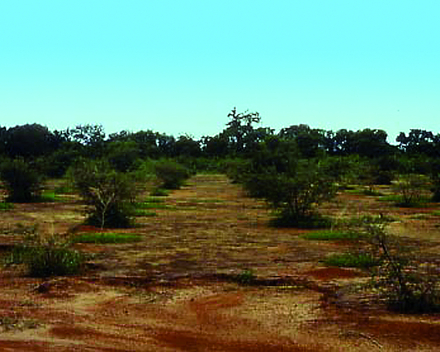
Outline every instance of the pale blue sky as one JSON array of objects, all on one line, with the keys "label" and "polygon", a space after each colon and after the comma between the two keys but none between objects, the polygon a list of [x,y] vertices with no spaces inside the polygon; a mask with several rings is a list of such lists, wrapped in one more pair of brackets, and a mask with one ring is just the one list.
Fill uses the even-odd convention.
[{"label": "pale blue sky", "polygon": [[261,113],[262,124],[276,129],[302,123],[318,128],[337,130],[341,128],[353,129],[378,128],[386,130],[392,142],[398,132],[418,127],[440,133],[440,1],[413,0],[320,0],[261,1],[109,0],[0,0],[0,125],[5,126],[37,122],[56,130],[87,123],[102,124],[108,134],[126,129],[134,131],[150,129],[175,135],[187,133],[197,137],[219,133],[228,121],[227,114],[235,105],[240,112],[247,109]]}]

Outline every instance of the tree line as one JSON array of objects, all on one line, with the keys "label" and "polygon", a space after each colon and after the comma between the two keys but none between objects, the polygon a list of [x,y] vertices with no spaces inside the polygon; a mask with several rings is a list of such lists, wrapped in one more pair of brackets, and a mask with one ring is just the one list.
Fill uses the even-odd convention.
[{"label": "tree line", "polygon": [[301,158],[317,158],[327,156],[348,156],[353,155],[373,159],[422,156],[426,158],[436,158],[440,156],[440,134],[414,128],[408,133],[401,132],[396,140],[397,146],[387,142],[387,134],[384,130],[367,128],[356,131],[342,129],[335,131],[313,128],[305,124],[293,125],[282,129],[277,133],[270,127],[257,127],[261,120],[259,113],[247,111],[240,113],[234,108],[228,115],[229,120],[222,131],[216,135],[195,139],[189,135],[174,136],[148,130],[135,132],[123,131],[106,136],[102,125],[80,125],[60,131],[51,131],[46,127],[36,123],[21,125],[9,128],[0,127],[0,158],[23,158],[28,161],[36,162],[51,176],[61,176],[77,158],[106,158],[120,171],[127,171],[136,168],[138,159],[182,158],[188,160],[188,158],[247,158],[261,152],[262,146],[268,147],[274,144],[282,145],[282,149],[293,151]]}]

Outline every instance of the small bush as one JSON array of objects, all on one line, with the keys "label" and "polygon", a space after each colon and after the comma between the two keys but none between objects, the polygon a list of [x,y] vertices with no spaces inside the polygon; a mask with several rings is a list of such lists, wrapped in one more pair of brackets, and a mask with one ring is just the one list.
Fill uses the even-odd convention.
[{"label": "small bush", "polygon": [[132,216],[134,215],[133,204],[136,192],[136,186],[127,174],[119,173],[112,169],[108,163],[104,161],[87,161],[82,161],[69,171],[71,180],[89,206],[87,223],[104,228],[122,228],[132,226]]},{"label": "small bush", "polygon": [[34,236],[23,244],[18,245],[13,249],[9,258],[6,264],[25,264],[28,270],[28,274],[33,277],[46,277],[55,276],[74,275],[79,273],[83,267],[84,257],[81,253],[75,250],[68,248],[66,243],[62,244],[51,239],[47,241],[43,241],[37,237]]},{"label": "small bush", "polygon": [[32,202],[39,196],[41,189],[42,176],[34,169],[22,158],[17,158],[17,159],[5,161],[0,166],[0,176],[8,193],[8,201],[19,203]]},{"label": "small bush", "polygon": [[371,257],[377,258],[379,265],[372,269],[372,285],[378,290],[380,295],[391,309],[406,313],[421,313],[440,312],[440,293],[438,269],[435,265],[428,263],[424,263],[417,259],[414,253],[414,249],[407,246],[402,245],[401,241],[395,237],[388,234],[385,230],[387,220],[380,218],[365,218],[359,223],[360,229],[363,233],[367,234],[366,239],[370,247],[368,252]]},{"label": "small bush", "polygon": [[170,189],[179,189],[183,185],[184,181],[190,177],[191,175],[188,169],[181,165],[175,162],[171,161],[161,161],[156,163],[155,170],[156,176],[161,183],[161,188]]},{"label": "small bush", "polygon": [[251,285],[256,279],[256,277],[253,271],[254,270],[246,269],[241,272],[235,277],[235,281],[243,285]]},{"label": "small bush", "polygon": [[425,176],[421,175],[414,174],[410,174],[403,177],[394,184],[393,188],[396,195],[400,196],[400,201],[395,202],[397,206],[407,207],[416,206],[422,202],[424,197],[423,191],[426,189],[427,180]]}]

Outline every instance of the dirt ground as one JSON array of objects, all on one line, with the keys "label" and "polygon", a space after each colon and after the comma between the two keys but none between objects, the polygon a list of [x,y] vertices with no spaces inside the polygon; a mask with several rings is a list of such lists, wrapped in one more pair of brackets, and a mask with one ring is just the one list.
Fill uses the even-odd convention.
[{"label": "dirt ground", "polygon": [[[369,274],[360,270],[325,267],[321,262],[326,255],[345,251],[353,245],[347,242],[308,241],[300,236],[308,230],[274,228],[269,226],[270,212],[262,202],[246,197],[240,187],[232,184],[223,175],[200,175],[191,179],[185,187],[170,194],[165,201],[166,206],[155,210],[157,216],[137,217],[137,227],[116,232],[142,234],[142,242],[110,245],[78,244],[77,248],[92,256],[81,276],[44,279],[28,278],[19,267],[5,267],[0,272],[0,351],[275,351],[440,351],[440,314],[407,315],[390,312],[364,286],[370,279]],[[346,193],[339,195],[336,201],[323,206],[322,211],[333,216],[368,214],[389,215],[396,219],[389,227],[389,231],[419,246],[423,254],[434,260],[440,251],[440,215],[435,215],[433,206],[424,208],[397,208],[374,197]],[[82,206],[75,197],[64,196],[58,203],[18,204],[11,210],[1,212],[0,248],[4,251],[13,243],[21,241],[21,236],[8,233],[18,223],[26,226],[38,223],[40,231],[49,234],[78,233],[99,230],[81,225],[84,215]],[[237,283],[236,276],[249,271],[257,277],[254,286]]]}]

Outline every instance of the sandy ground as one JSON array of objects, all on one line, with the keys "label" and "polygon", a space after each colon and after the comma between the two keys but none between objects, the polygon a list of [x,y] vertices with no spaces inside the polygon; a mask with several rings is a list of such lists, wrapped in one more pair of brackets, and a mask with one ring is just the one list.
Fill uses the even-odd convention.
[{"label": "sandy ground", "polygon": [[[308,241],[300,237],[306,230],[270,228],[267,223],[271,215],[263,203],[246,197],[240,188],[220,175],[195,176],[182,190],[173,192],[166,200],[166,206],[156,210],[157,217],[137,217],[137,227],[122,232],[142,234],[143,241],[133,244],[103,245],[81,244],[77,248],[94,255],[83,274],[76,277],[62,277],[43,280],[30,278],[18,267],[3,268],[0,275],[0,351],[302,351],[440,351],[440,315],[406,315],[389,312],[364,286],[369,280],[369,274],[356,269],[328,268],[319,263],[327,254],[348,250],[353,244],[345,242]],[[390,225],[390,231],[409,241],[417,242],[427,256],[436,257],[440,243],[438,223],[440,217],[432,215],[433,208],[405,209],[393,207],[372,197],[343,194],[335,202],[324,206],[322,211],[335,216],[364,213],[392,215],[397,221]],[[83,219],[82,207],[75,198],[66,197],[63,202],[25,205],[16,205],[14,209],[2,213],[0,243],[3,250],[22,237],[7,232],[17,223],[28,225],[38,223],[41,232],[61,234],[74,227],[76,232],[98,231],[94,228],[77,226]],[[257,277],[255,285],[241,285],[233,279],[245,270],[251,270]]]}]

